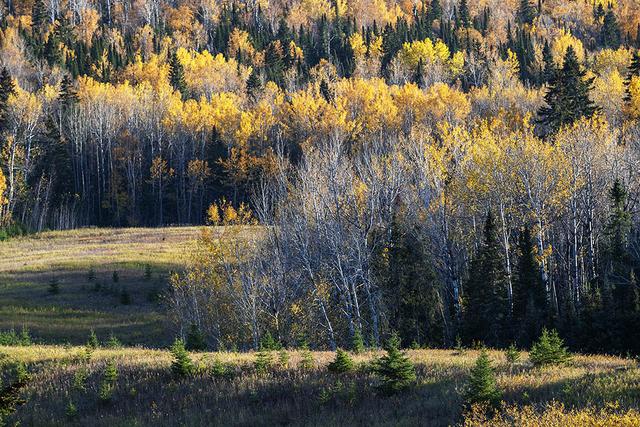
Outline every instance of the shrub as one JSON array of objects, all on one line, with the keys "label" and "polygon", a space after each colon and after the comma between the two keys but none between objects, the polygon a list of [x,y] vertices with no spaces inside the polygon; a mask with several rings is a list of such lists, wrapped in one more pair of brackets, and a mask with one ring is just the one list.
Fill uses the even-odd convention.
[{"label": "shrub", "polygon": [[285,350],[284,348],[279,351],[278,356],[278,361],[279,365],[283,368],[287,368],[289,364],[290,357],[289,354],[286,349]]},{"label": "shrub", "polygon": [[123,287],[120,294],[120,303],[124,305],[128,305],[131,304],[131,299],[130,295],[125,287]]},{"label": "shrub", "polygon": [[542,334],[538,341],[532,346],[529,357],[534,366],[539,367],[549,365],[563,364],[570,360],[570,356],[562,340],[559,336],[556,330],[549,331],[543,328]]},{"label": "shrub", "polygon": [[483,349],[476,361],[475,365],[471,370],[470,376],[466,393],[466,400],[468,404],[483,404],[496,405],[499,401],[501,397],[501,393],[497,387],[494,370],[489,359],[487,352]]},{"label": "shrub", "polygon": [[386,355],[380,358],[374,367],[374,371],[381,379],[381,384],[380,388],[387,394],[392,394],[403,390],[409,387],[416,379],[416,374],[414,366],[405,354],[400,351],[400,340],[397,334],[393,334],[385,345]]},{"label": "shrub", "polygon": [[52,277],[49,282],[48,292],[51,294],[58,294],[60,291],[59,286],[59,282],[56,278]]},{"label": "shrub", "polygon": [[259,373],[265,373],[272,364],[272,356],[271,351],[266,349],[262,348],[256,353],[256,359],[254,363],[255,370]]},{"label": "shrub", "polygon": [[365,348],[364,340],[360,329],[356,328],[353,338],[352,347],[354,354],[360,354],[364,352]]},{"label": "shrub", "polygon": [[173,356],[173,360],[171,366],[171,370],[173,374],[177,377],[185,377],[193,373],[195,367],[192,361],[189,356],[182,339],[176,339],[174,343],[171,348],[171,352]]},{"label": "shrub", "polygon": [[265,335],[262,338],[260,343],[260,347],[265,350],[269,350],[274,351],[280,350],[282,347],[280,343],[276,340],[274,338],[268,330]]},{"label": "shrub", "polygon": [[194,322],[190,326],[188,334],[186,339],[185,348],[190,351],[205,351],[207,348],[206,340],[204,335],[198,326]]},{"label": "shrub", "polygon": [[118,339],[113,333],[111,333],[107,342],[106,345],[108,348],[115,349],[121,348],[122,346],[121,342]]},{"label": "shrub", "polygon": [[314,362],[313,355],[311,352],[307,343],[303,342],[301,346],[301,358],[300,367],[305,370],[311,370],[314,366]]},{"label": "shrub", "polygon": [[511,344],[509,348],[505,351],[505,355],[507,362],[510,366],[512,366],[517,363],[520,359],[520,353],[513,343]]},{"label": "shrub", "polygon": [[91,330],[90,333],[86,346],[90,349],[95,349],[99,347],[99,342],[96,334],[94,330]]},{"label": "shrub", "polygon": [[342,373],[346,373],[352,371],[354,368],[354,363],[352,359],[347,352],[339,348],[338,347],[336,354],[335,360],[328,365],[328,369],[332,372],[341,374]]}]

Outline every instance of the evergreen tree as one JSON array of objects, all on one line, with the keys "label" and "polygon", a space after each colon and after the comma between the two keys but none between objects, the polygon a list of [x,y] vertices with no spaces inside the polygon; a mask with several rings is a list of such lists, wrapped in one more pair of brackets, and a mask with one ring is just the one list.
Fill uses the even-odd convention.
[{"label": "evergreen tree", "polygon": [[403,390],[410,386],[416,379],[416,374],[414,366],[407,356],[400,351],[400,339],[398,335],[394,333],[385,345],[386,355],[380,358],[377,362],[374,370],[381,380],[381,384],[380,388],[387,394],[392,394]]},{"label": "evergreen tree", "polygon": [[545,40],[542,53],[544,66],[542,73],[541,83],[549,83],[553,81],[558,71],[554,61],[551,49],[549,44],[547,40]]},{"label": "evergreen tree", "polygon": [[182,339],[176,339],[174,343],[171,348],[173,359],[171,366],[171,370],[173,374],[177,377],[184,377],[190,375],[194,371],[195,367],[192,361],[189,356]]},{"label": "evergreen tree", "polygon": [[422,89],[425,87],[424,73],[424,69],[422,58],[420,58],[414,75],[413,81],[418,87]]},{"label": "evergreen tree", "polygon": [[262,347],[256,354],[256,359],[254,365],[256,372],[261,373],[265,373],[269,368],[272,364],[273,360],[273,356],[270,350]]},{"label": "evergreen tree", "polygon": [[353,361],[347,352],[339,348],[337,350],[335,359],[328,366],[329,371],[340,374],[349,372],[354,369],[354,363]]},{"label": "evergreen tree", "polygon": [[509,312],[507,289],[508,283],[502,255],[502,251],[497,234],[496,226],[490,210],[485,221],[483,240],[480,248],[471,263],[469,278],[466,285],[464,299],[465,299],[464,326],[465,335],[468,342],[479,340],[490,346],[499,346],[502,342],[505,335],[507,318]]},{"label": "evergreen tree", "polygon": [[170,83],[175,90],[181,93],[183,99],[187,97],[188,92],[184,74],[184,68],[178,57],[176,52],[172,52],[169,62],[169,79]]},{"label": "evergreen tree", "polygon": [[535,247],[529,227],[527,225],[520,235],[518,245],[517,274],[513,283],[513,316],[517,328],[516,335],[522,345],[529,345],[532,340],[539,335],[546,310],[546,291],[540,273],[540,268],[536,259]]},{"label": "evergreen tree", "polygon": [[630,88],[631,82],[634,77],[640,77],[640,51],[635,51],[632,55],[632,60],[628,70],[627,76],[625,82],[626,92],[625,99],[626,103],[631,101],[631,97]]},{"label": "evergreen tree", "polygon": [[8,105],[8,100],[10,96],[15,94],[15,85],[11,76],[8,71],[4,66],[0,72],[0,131],[4,130],[5,126],[5,121],[6,113]]},{"label": "evergreen tree", "polygon": [[48,292],[52,294],[58,294],[60,291],[59,286],[59,282],[56,278],[52,278],[49,282],[49,287]]},{"label": "evergreen tree", "polygon": [[535,19],[536,13],[535,8],[531,4],[529,0],[520,0],[518,12],[518,19],[521,24],[527,24],[531,25]]},{"label": "evergreen tree", "polygon": [[483,349],[478,357],[474,366],[471,370],[466,395],[466,400],[467,404],[482,404],[497,405],[501,397],[501,393],[497,386],[494,370],[492,366],[486,350]]},{"label": "evergreen tree", "polygon": [[565,347],[563,341],[559,336],[555,329],[550,332],[546,329],[543,329],[542,334],[537,342],[532,346],[529,357],[534,366],[540,366],[562,364],[568,361],[570,357]]},{"label": "evergreen tree", "polygon": [[247,93],[252,100],[255,101],[258,93],[261,87],[261,81],[259,72],[257,68],[253,68],[251,73],[247,81],[246,85],[246,89]]},{"label": "evergreen tree", "polygon": [[435,20],[440,20],[442,16],[442,7],[439,0],[431,0],[429,7],[428,16],[429,22],[433,22]]},{"label": "evergreen tree", "polygon": [[117,349],[122,347],[122,344],[116,336],[112,332],[109,337],[106,344],[107,347],[113,349]]},{"label": "evergreen tree", "polygon": [[194,322],[190,326],[189,331],[187,335],[185,346],[186,350],[191,351],[205,351],[207,348],[206,339],[204,335],[198,326]]},{"label": "evergreen tree", "polygon": [[364,352],[365,348],[364,341],[360,328],[356,328],[355,332],[354,333],[352,344],[352,350],[355,354],[359,354]]},{"label": "evergreen tree", "polygon": [[540,122],[554,132],[558,130],[563,126],[568,125],[582,117],[590,117],[598,110],[589,97],[594,78],[585,78],[587,72],[580,67],[573,47],[569,46],[564,57],[563,67],[550,82],[550,86],[545,96],[546,105],[539,110]]},{"label": "evergreen tree", "polygon": [[467,0],[460,0],[458,11],[459,27],[466,28],[470,27],[471,23],[470,13],[468,7]]},{"label": "evergreen tree", "polygon": [[47,18],[47,10],[45,4],[43,0],[35,0],[32,7],[32,27],[34,35],[37,35],[39,40],[46,30]]},{"label": "evergreen tree", "polygon": [[94,330],[91,330],[90,333],[86,346],[91,349],[95,349],[99,347],[99,342],[96,334]]},{"label": "evergreen tree", "polygon": [[609,48],[616,49],[620,46],[621,42],[621,31],[615,15],[611,7],[609,7],[604,17],[603,24],[601,28],[600,37],[600,41],[603,47],[607,47]]}]

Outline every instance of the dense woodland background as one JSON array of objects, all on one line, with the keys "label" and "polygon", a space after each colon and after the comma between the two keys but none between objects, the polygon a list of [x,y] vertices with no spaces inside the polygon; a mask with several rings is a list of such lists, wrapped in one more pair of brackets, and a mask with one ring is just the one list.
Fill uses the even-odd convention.
[{"label": "dense woodland background", "polygon": [[[168,300],[174,320],[183,331],[196,328],[214,348],[256,346],[267,332],[290,346],[304,338],[319,347],[345,346],[360,334],[373,346],[394,329],[407,345],[452,346],[457,342],[528,346],[544,326],[557,328],[571,346],[582,351],[640,352],[637,270],[640,266],[638,212],[640,149],[640,9],[636,1],[462,1],[306,0],[297,1],[135,0],[3,0],[0,6],[0,215],[4,236],[23,230],[64,229],[90,225],[121,226],[211,223],[229,225],[226,239],[203,238],[198,256],[183,275],[175,275]],[[249,236],[240,231],[260,223]]]}]

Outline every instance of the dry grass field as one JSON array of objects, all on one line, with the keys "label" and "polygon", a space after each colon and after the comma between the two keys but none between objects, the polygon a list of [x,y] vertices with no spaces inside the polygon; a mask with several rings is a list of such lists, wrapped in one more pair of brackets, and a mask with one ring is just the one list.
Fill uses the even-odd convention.
[{"label": "dry grass field", "polygon": [[[279,353],[273,353],[273,365],[264,373],[257,372],[253,364],[256,357],[253,353],[202,353],[190,355],[199,368],[192,377],[177,378],[170,372],[171,354],[166,351],[135,348],[95,350],[88,359],[84,347],[32,346],[28,347],[0,347],[5,384],[18,361],[26,364],[30,377],[21,393],[25,400],[7,420],[25,426],[63,425],[122,426],[140,425],[187,426],[210,425],[405,425],[445,426],[463,423],[463,393],[470,368],[478,355],[477,351],[456,352],[452,350],[412,350],[407,353],[416,365],[418,377],[415,387],[400,395],[387,397],[376,390],[376,378],[368,368],[379,353],[370,352],[354,356],[358,368],[353,373],[335,374],[328,372],[327,365],[334,355],[329,352],[313,352],[314,368],[302,368],[300,352],[288,352],[290,358],[286,366],[279,366]],[[638,425],[640,418],[628,411],[638,407],[640,371],[632,360],[600,356],[576,356],[568,366],[537,369],[530,366],[524,353],[520,364],[509,367],[502,352],[491,351],[490,355],[497,372],[497,379],[505,404],[526,408],[524,422],[515,425],[537,425],[537,414],[554,401],[578,412],[577,423],[562,426],[592,425],[586,408],[605,408],[609,420],[626,418],[636,423],[619,423],[615,425]],[[99,397],[107,361],[115,363],[117,375],[112,395],[106,400]],[[483,425],[480,420],[467,419],[467,425]],[[225,366],[223,374],[214,369],[215,364]],[[558,407],[550,417],[558,421]]]}]

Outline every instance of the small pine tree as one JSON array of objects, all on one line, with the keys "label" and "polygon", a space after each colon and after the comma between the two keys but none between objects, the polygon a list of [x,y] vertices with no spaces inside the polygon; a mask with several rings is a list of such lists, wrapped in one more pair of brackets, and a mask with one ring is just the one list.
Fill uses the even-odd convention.
[{"label": "small pine tree", "polygon": [[19,345],[24,346],[30,346],[32,343],[32,341],[29,330],[26,326],[23,326],[18,340],[19,341]]},{"label": "small pine tree", "polygon": [[105,366],[104,372],[103,375],[103,380],[108,382],[112,384],[115,384],[118,378],[118,374],[115,362],[113,360],[109,360]]},{"label": "small pine tree", "polygon": [[94,268],[92,267],[88,270],[87,279],[90,283],[91,282],[95,281],[96,277],[96,272]]},{"label": "small pine tree", "polygon": [[394,333],[385,345],[386,355],[380,358],[376,364],[375,371],[377,375],[382,379],[381,388],[385,393],[390,394],[396,393],[409,387],[416,379],[416,374],[414,366],[407,356],[400,351],[400,339],[398,335]]},{"label": "small pine tree", "polygon": [[615,15],[611,7],[609,7],[604,17],[603,24],[601,28],[600,37],[600,41],[603,47],[614,49],[620,48],[621,40],[621,31]]},{"label": "small pine tree", "polygon": [[146,281],[150,281],[152,277],[152,269],[150,264],[145,264],[144,276],[144,280]]},{"label": "small pine tree", "polygon": [[112,275],[112,279],[113,283],[118,283],[119,281],[119,273],[117,271],[113,271]]},{"label": "small pine tree", "polygon": [[219,378],[223,377],[227,375],[227,369],[225,365],[221,362],[219,358],[216,357],[213,361],[211,367],[211,372],[212,376]]},{"label": "small pine tree", "polygon": [[99,347],[99,342],[96,334],[94,330],[91,330],[90,333],[86,346],[91,349],[95,349]]},{"label": "small pine tree", "polygon": [[352,359],[347,352],[339,348],[337,350],[335,359],[328,366],[329,371],[340,374],[349,372],[353,371],[354,367],[354,363]]},{"label": "small pine tree", "polygon": [[352,349],[354,354],[360,354],[364,352],[365,348],[364,340],[361,332],[359,328],[356,328],[353,338]]},{"label": "small pine tree", "polygon": [[492,366],[486,350],[483,349],[476,361],[475,366],[471,369],[469,381],[466,393],[466,401],[469,405],[474,404],[483,404],[496,405],[501,397],[501,393],[497,387],[494,370]]},{"label": "small pine tree", "polygon": [[123,305],[130,305],[131,303],[131,297],[126,288],[124,287],[123,286],[120,295],[120,303]]},{"label": "small pine tree", "polygon": [[549,365],[556,365],[565,363],[570,360],[570,356],[566,348],[563,341],[559,336],[556,330],[549,331],[545,328],[542,332],[540,339],[532,346],[529,357],[534,366],[539,367]]},{"label": "small pine tree", "polygon": [[84,391],[86,387],[86,382],[88,377],[88,373],[86,369],[81,367],[82,368],[78,368],[74,374],[74,378],[72,388],[79,391]]},{"label": "small pine tree", "polygon": [[191,323],[189,330],[186,340],[185,347],[188,351],[205,351],[207,348],[206,340],[204,335],[198,326],[194,323]]},{"label": "small pine tree", "polygon": [[279,342],[275,340],[270,331],[267,331],[260,341],[260,347],[265,350],[276,351],[281,349],[281,346]]},{"label": "small pine tree", "polygon": [[48,292],[53,295],[58,294],[59,294],[60,291],[59,286],[59,282],[57,278],[51,278],[51,280],[49,282]]},{"label": "small pine tree", "polygon": [[121,342],[118,339],[113,333],[111,333],[108,340],[106,344],[107,347],[113,349],[121,348],[122,346]]},{"label": "small pine tree", "polygon": [[187,350],[185,349],[185,345],[182,339],[177,338],[171,348],[173,359],[171,366],[171,370],[173,374],[177,377],[185,377],[190,375],[194,370],[194,365],[188,354]]},{"label": "small pine tree", "polygon": [[508,364],[511,366],[515,365],[520,359],[520,353],[513,343],[512,343],[505,352],[505,356]]},{"label": "small pine tree", "polygon": [[314,366],[314,360],[313,355],[309,348],[308,343],[303,342],[301,346],[301,358],[300,367],[304,370],[311,370]]},{"label": "small pine tree", "polygon": [[23,384],[29,381],[31,377],[25,363],[21,361],[21,362],[17,363],[15,367],[15,374],[17,383],[22,384]]},{"label": "small pine tree", "polygon": [[266,373],[269,368],[270,368],[272,364],[273,358],[271,351],[262,347],[256,354],[256,359],[254,363],[254,367],[259,374]]},{"label": "small pine tree", "polygon": [[281,368],[287,368],[289,364],[290,357],[289,354],[286,349],[282,348],[278,353],[278,362]]},{"label": "small pine tree", "polygon": [[76,405],[71,401],[69,401],[65,410],[65,415],[70,419],[74,418],[78,415],[78,411]]}]

